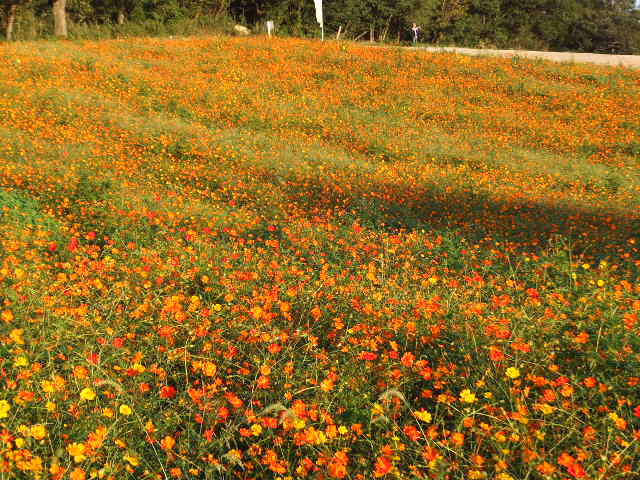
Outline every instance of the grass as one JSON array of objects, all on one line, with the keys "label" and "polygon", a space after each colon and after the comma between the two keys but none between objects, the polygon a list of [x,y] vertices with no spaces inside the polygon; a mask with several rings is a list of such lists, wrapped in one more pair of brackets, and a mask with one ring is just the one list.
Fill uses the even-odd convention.
[{"label": "grass", "polygon": [[640,475],[640,355],[639,212],[640,76],[632,70],[361,47],[353,44],[286,39],[195,37],[5,44],[0,47],[0,353],[4,389],[0,389],[0,468],[3,478],[229,478],[632,479]]}]

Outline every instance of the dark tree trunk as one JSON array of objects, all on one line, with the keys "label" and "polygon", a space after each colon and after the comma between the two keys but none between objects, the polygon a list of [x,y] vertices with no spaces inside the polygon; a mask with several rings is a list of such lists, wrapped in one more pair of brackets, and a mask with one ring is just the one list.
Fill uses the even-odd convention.
[{"label": "dark tree trunk", "polygon": [[67,29],[66,14],[66,0],[54,0],[53,3],[54,32],[55,37],[61,37],[66,38],[68,35]]}]

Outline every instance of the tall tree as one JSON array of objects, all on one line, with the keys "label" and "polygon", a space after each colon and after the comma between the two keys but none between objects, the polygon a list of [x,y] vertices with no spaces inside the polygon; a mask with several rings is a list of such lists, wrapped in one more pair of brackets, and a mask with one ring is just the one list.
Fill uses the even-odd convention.
[{"label": "tall tree", "polygon": [[181,7],[186,15],[196,18],[205,15],[212,16],[214,19],[227,14],[232,0],[180,0]]},{"label": "tall tree", "polygon": [[13,35],[17,9],[17,1],[11,0],[7,0],[4,5],[5,9],[5,23],[6,21],[5,30],[5,34],[7,41],[13,41]]},{"label": "tall tree", "polygon": [[58,37],[62,37],[66,38],[68,35],[67,27],[66,10],[66,0],[53,0],[53,5],[52,10],[54,22],[54,35]]}]

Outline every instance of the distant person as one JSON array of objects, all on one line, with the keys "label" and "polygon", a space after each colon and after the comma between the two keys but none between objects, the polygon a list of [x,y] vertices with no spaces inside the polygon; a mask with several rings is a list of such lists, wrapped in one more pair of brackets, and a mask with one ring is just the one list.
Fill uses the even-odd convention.
[{"label": "distant person", "polygon": [[422,29],[415,23],[413,23],[411,28],[412,32],[412,43],[417,45],[419,32]]}]

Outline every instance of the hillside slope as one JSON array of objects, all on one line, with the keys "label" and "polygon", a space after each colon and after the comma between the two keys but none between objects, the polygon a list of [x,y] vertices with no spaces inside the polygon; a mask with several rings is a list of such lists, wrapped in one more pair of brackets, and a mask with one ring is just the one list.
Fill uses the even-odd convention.
[{"label": "hillside slope", "polygon": [[1,472],[16,478],[447,478],[451,479],[630,478],[640,473],[640,326],[639,239],[640,73],[628,70],[495,58],[479,58],[284,39],[202,37],[186,39],[23,43],[0,46],[0,354],[4,388],[0,390]]}]

